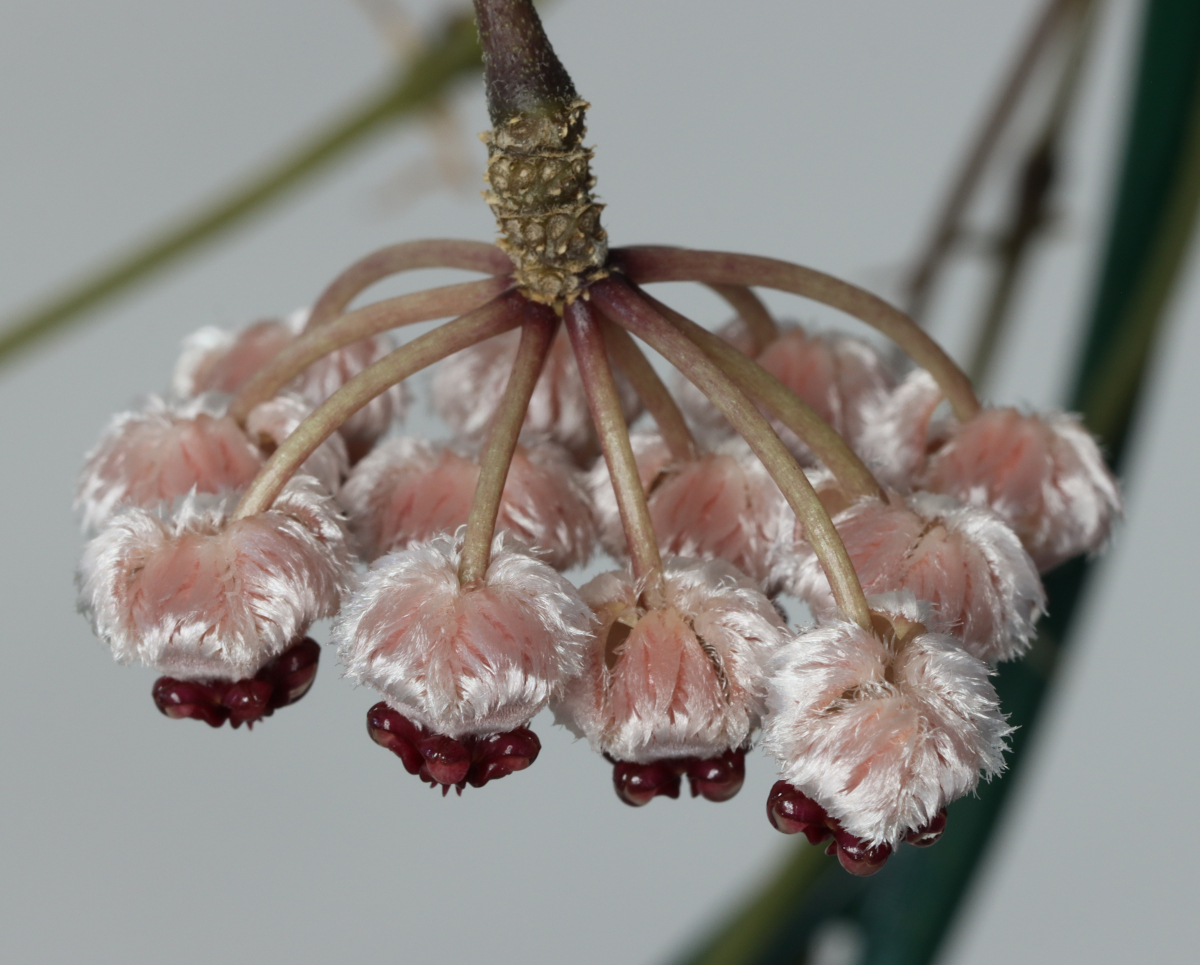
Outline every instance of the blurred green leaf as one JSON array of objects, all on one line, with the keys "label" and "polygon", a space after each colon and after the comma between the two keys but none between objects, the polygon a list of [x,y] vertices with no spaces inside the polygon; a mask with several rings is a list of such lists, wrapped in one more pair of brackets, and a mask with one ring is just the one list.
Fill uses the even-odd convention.
[{"label": "blurred green leaf", "polygon": [[315,173],[399,123],[411,120],[444,95],[455,81],[482,68],[473,15],[467,11],[448,20],[438,34],[381,89],[370,94],[274,164],[192,216],[154,236],[125,255],[0,328],[0,365],[11,360],[18,352],[80,320],[84,314],[152,276],[280,199]]},{"label": "blurred green leaf", "polygon": [[[1143,379],[1194,230],[1200,190],[1200,4],[1193,0],[1146,0],[1130,117],[1125,134],[1121,175],[1114,197],[1106,248],[1097,276],[1082,355],[1070,403],[1104,441],[1116,469],[1126,447]],[[951,805],[946,835],[928,851],[902,847],[883,870],[869,879],[851,878],[831,859],[819,866],[803,844],[774,880],[700,947],[680,960],[680,965],[766,965],[803,962],[819,929],[835,919],[850,920],[862,931],[865,965],[919,965],[932,961],[967,890],[1025,758],[1063,646],[1083,599],[1090,563],[1077,558],[1048,575],[1049,616],[1028,659],[1003,665],[996,681],[1003,705],[1017,729],[1007,773],[980,788],[979,795]]]}]

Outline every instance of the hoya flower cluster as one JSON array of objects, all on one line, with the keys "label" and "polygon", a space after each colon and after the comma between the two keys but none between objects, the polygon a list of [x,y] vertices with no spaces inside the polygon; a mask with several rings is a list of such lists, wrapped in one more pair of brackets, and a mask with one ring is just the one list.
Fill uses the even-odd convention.
[{"label": "hoya flower cluster", "polygon": [[[900,843],[933,844],[946,823],[945,806],[1002,768],[1008,726],[989,677],[994,664],[1023,654],[1045,604],[1039,572],[1103,545],[1120,504],[1116,487],[1093,440],[1071,415],[982,406],[956,364],[901,312],[847,283],[783,261],[673,248],[608,249],[584,146],[583,109],[526,2],[479,2],[491,114],[487,197],[502,231],[499,245],[434,240],[390,247],[353,264],[320,294],[311,311],[229,332],[205,329],[188,339],[166,394],[114,418],[85,462],[76,500],[90,539],[78,572],[80,607],[117,658],[158,669],[153,699],[167,716],[249,726],[308,691],[321,650],[307,632],[327,616],[346,678],[379,695],[367,716],[369,736],[434,788],[479,787],[532,765],[541,747],[529,724],[544,708],[612,764],[616,794],[631,806],[679,795],[686,776],[692,795],[723,802],[742,787],[746,752],[758,741],[782,773],[767,805],[774,826],[828,844],[850,872],[871,874]],[[903,353],[859,338],[776,324],[752,288],[783,290],[837,307],[885,333]],[[665,280],[710,284],[735,308],[736,319],[715,335],[652,298],[644,287]],[[349,308],[374,281],[431,265],[477,271],[482,279]],[[433,401],[454,434],[441,443],[402,434],[407,378],[434,365]],[[514,37],[542,48],[539,80],[501,55]],[[790,628],[774,598],[783,592],[808,602],[815,624]],[[639,340],[674,365],[687,384],[671,392],[642,352]],[[602,550],[615,565],[579,588],[565,576]],[[444,318],[453,320],[392,348],[404,325]]]}]

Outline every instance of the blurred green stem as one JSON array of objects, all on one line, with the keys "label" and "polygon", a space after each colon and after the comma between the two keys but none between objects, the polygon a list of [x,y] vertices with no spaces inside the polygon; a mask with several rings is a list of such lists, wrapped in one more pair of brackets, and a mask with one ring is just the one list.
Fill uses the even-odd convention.
[{"label": "blurred green stem", "polygon": [[468,12],[451,18],[440,31],[386,86],[348,108],[338,119],[308,139],[291,153],[201,211],[153,237],[119,259],[0,328],[0,365],[11,360],[18,352],[78,321],[85,313],[149,277],[278,200],[304,180],[354,148],[428,108],[444,95],[454,81],[479,69],[480,56],[474,21]]}]

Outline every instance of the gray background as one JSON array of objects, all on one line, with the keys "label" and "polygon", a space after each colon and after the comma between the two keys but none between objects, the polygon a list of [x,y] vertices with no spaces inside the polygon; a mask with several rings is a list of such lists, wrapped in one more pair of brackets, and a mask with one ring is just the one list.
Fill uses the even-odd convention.
[{"label": "gray background", "polygon": [[[376,143],[296,200],[0,374],[0,599],[4,626],[0,719],[0,957],[6,962],[323,962],[335,960],[656,963],[698,937],[794,844],[770,830],[761,813],[773,768],[756,756],[742,795],[722,807],[684,800],[628,810],[611,795],[607,766],[541,719],[544,755],[530,772],[443,802],[365,738],[362,713],[374,698],[341,683],[329,653],[312,694],[250,734],[166,721],[149,702],[151,671],[116,666],[75,613],[71,576],[80,543],[69,509],[74,473],[110,413],[163,386],[182,335],[203,324],[232,325],[306,303],[341,266],[390,241],[427,236],[492,237],[490,216],[471,189],[429,193],[402,210],[380,201],[385,185],[430,154],[429,138],[418,129]],[[589,131],[613,242],[668,242],[769,253],[839,273],[886,293],[918,240],[967,132],[1035,4],[1029,0],[795,0],[747,3],[563,0],[547,18],[554,42],[593,107]],[[1131,464],[1128,516],[1100,576],[1030,768],[942,960],[959,963],[1187,961],[1196,944],[1197,658],[1194,593],[1200,515],[1196,503],[1200,277],[1194,258],[1157,360]],[[0,313],[7,315],[225,185],[381,78],[388,54],[357,11],[339,0],[229,0],[48,4],[11,0],[0,6]],[[1022,297],[993,397],[1041,405],[1059,398],[1102,222],[1134,25],[1129,0],[1113,0],[1075,135],[1062,219]],[[472,134],[486,125],[479,92],[471,85],[456,98],[467,161],[478,175],[483,155]],[[957,351],[971,306],[965,270],[941,310],[936,331]],[[666,294],[710,325],[724,320],[718,305],[683,288]],[[775,302],[804,321],[850,325],[798,302]],[[832,963],[854,944],[831,937],[821,953]]]}]

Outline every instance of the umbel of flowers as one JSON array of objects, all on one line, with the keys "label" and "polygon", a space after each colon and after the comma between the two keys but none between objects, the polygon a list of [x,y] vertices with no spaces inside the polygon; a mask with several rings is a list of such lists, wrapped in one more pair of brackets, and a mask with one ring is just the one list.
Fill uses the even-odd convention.
[{"label": "umbel of flowers", "polygon": [[[585,109],[527,0],[476,0],[490,115],[486,199],[498,219],[499,245],[431,240],[387,247],[348,267],[304,313],[227,333],[207,328],[188,339],[166,395],[114,418],[85,462],[76,502],[91,537],[78,570],[79,606],[119,661],[139,661],[161,672],[152,696],[166,716],[249,726],[303,696],[314,680],[321,647],[306,635],[314,621],[328,617],[347,678],[379,694],[367,717],[370,736],[433,787],[478,787],[532,765],[541,747],[528,724],[545,707],[612,764],[616,793],[631,806],[682,792],[722,802],[741,788],[747,752],[757,739],[782,773],[767,806],[774,827],[824,842],[854,874],[873,873],[900,843],[933,844],[945,825],[947,805],[1002,768],[1008,726],[989,677],[994,663],[1022,655],[1045,603],[1038,572],[1103,545],[1121,503],[1097,446],[1072,415],[982,406],[962,371],[926,333],[886,301],[821,272],[769,258],[667,247],[608,248],[583,137]],[[857,338],[778,326],[752,289],[781,290],[837,308],[882,333],[900,350],[890,355]],[[655,299],[646,288],[668,280],[706,284],[730,303],[736,319],[715,335]],[[434,402],[456,434],[439,443],[400,435],[408,377],[436,364]],[[424,266],[478,271],[483,279],[349,307],[375,281]],[[790,629],[772,600],[781,591],[807,600],[816,624]],[[616,566],[578,589],[562,573],[587,562],[599,544]],[[675,367],[688,388],[670,392],[638,345],[644,343]],[[415,322],[452,319],[395,349],[392,335]]]}]

